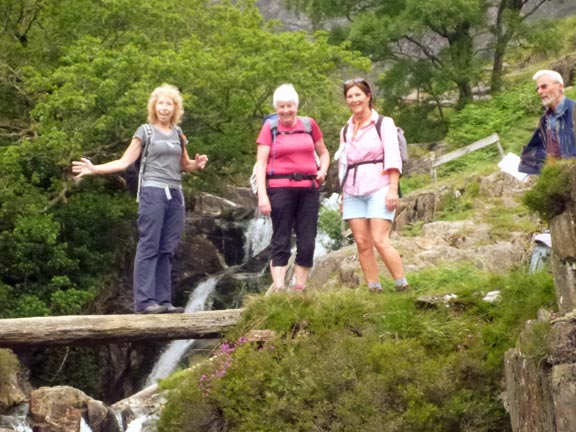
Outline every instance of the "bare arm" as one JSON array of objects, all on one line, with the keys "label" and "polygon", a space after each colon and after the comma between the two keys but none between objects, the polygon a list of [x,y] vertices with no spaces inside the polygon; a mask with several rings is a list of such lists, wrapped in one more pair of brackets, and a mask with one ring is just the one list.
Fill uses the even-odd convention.
[{"label": "bare arm", "polygon": [[330,161],[330,157],[329,152],[322,138],[315,142],[315,150],[318,155],[320,159],[320,167],[318,171],[316,179],[321,185],[325,180],[328,172]]},{"label": "bare arm", "polygon": [[87,175],[108,174],[123,171],[137,160],[142,151],[142,146],[139,138],[134,137],[122,156],[118,159],[107,163],[95,165],[87,158],[81,158],[81,161],[72,161],[72,171],[77,179]]},{"label": "bare arm", "polygon": [[203,170],[208,162],[208,158],[206,155],[202,155],[196,154],[194,160],[190,159],[186,148],[184,145],[183,152],[181,162],[181,169],[184,171],[189,172],[197,170]]},{"label": "bare arm", "polygon": [[393,168],[386,171],[389,176],[389,188],[388,192],[386,196],[386,208],[391,211],[397,208],[399,198],[398,191],[398,187],[400,175],[399,169]]},{"label": "bare arm", "polygon": [[266,216],[271,214],[271,207],[266,188],[266,168],[270,153],[270,147],[265,145],[258,145],[257,151],[256,172],[256,180],[258,192],[258,207],[261,213]]}]

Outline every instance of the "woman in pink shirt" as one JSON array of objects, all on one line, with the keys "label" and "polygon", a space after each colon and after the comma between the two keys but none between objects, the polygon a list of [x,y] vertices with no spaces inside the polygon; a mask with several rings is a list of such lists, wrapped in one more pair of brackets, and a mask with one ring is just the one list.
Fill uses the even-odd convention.
[{"label": "woman in pink shirt", "polygon": [[360,262],[369,290],[377,293],[382,291],[374,248],[375,247],[394,280],[396,291],[406,291],[410,289],[404,273],[403,264],[400,256],[390,242],[392,223],[398,203],[398,184],[402,166],[396,126],[391,118],[383,117],[380,134],[375,128],[380,115],[373,108],[372,92],[368,83],[362,78],[345,81],[343,88],[346,101],[352,113],[347,126],[341,130],[340,147],[334,158],[339,159],[339,173],[342,189],[342,207],[343,219],[348,221],[357,245]]},{"label": "woman in pink shirt", "polygon": [[[319,187],[325,181],[330,159],[320,128],[312,118],[297,116],[299,97],[292,84],[283,84],[274,92],[273,103],[278,118],[265,121],[258,137],[257,163],[255,167],[259,209],[262,214],[271,216],[273,228],[270,266],[275,290],[284,289],[287,269],[290,256],[292,229],[296,234],[295,284],[293,289],[298,292],[304,289],[308,275],[313,263],[319,208]],[[314,153],[318,155],[320,162],[318,167]]]}]

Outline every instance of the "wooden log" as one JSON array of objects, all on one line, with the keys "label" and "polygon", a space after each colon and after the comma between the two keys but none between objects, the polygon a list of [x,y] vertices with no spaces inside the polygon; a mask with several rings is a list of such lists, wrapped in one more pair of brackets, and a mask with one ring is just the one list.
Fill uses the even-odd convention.
[{"label": "wooden log", "polygon": [[8,319],[0,320],[0,348],[20,348],[36,346],[80,345],[156,340],[195,339],[219,338],[223,332],[237,323],[241,319],[242,309],[225,310],[178,314],[140,315],[100,315],[43,317]]}]

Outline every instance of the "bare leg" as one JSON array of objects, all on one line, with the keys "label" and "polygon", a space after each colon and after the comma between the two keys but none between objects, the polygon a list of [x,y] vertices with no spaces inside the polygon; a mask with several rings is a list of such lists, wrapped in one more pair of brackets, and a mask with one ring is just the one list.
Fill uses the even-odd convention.
[{"label": "bare leg", "polygon": [[390,236],[392,225],[391,221],[382,219],[370,219],[371,238],[381,258],[388,269],[393,279],[397,280],[404,277],[404,272],[402,260],[399,254],[390,242]]},{"label": "bare leg", "polygon": [[295,266],[295,285],[300,286],[305,286],[310,272],[310,268],[308,267],[304,267],[297,264]]},{"label": "bare leg", "polygon": [[356,243],[359,257],[360,264],[364,274],[367,284],[379,282],[378,268],[375,254],[374,253],[372,237],[370,225],[371,225],[370,220],[363,218],[358,218],[356,219],[351,219],[348,221]]},{"label": "bare leg", "polygon": [[270,268],[274,286],[275,289],[284,289],[285,285],[285,280],[288,266],[272,266],[272,264],[270,261]]}]

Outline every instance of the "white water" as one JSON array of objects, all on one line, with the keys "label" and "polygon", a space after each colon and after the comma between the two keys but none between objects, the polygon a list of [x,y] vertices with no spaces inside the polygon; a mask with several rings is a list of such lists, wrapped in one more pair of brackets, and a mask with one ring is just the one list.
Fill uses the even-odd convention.
[{"label": "white water", "polygon": [[13,424],[12,427],[14,431],[19,432],[33,432],[31,428],[27,425],[23,423],[19,423],[17,424]]},{"label": "white water", "polygon": [[90,427],[85,421],[83,417],[81,418],[80,431],[81,432],[92,432],[91,428]]},{"label": "white water", "polygon": [[145,421],[148,420],[149,416],[142,416],[135,419],[128,424],[128,427],[125,432],[140,432]]},{"label": "white water", "polygon": [[[257,212],[257,215],[249,223],[245,235],[246,240],[244,248],[246,259],[255,256],[267,247],[270,243],[272,235],[272,222],[270,217],[266,217]],[[314,258],[316,259],[324,255],[333,248],[334,241],[325,233],[319,230],[317,234],[315,248]],[[338,201],[339,195],[335,193],[323,200],[321,206],[329,210],[337,211],[339,207]]]},{"label": "white water", "polygon": [[[183,354],[192,346],[195,341],[191,339],[189,340],[175,340],[170,343],[160,357],[146,381],[145,387],[155,384],[160,379],[166,378],[176,369]],[[198,285],[193,291],[185,308],[185,313],[191,313],[205,310],[206,299],[214,291],[218,278],[211,277]]]},{"label": "white water", "polygon": [[[22,423],[13,424],[12,426],[12,430],[18,432],[33,432],[32,428],[29,427],[29,426],[22,422]],[[79,432],[92,432],[92,430],[88,424],[86,422],[83,417],[81,417],[80,430]]]},{"label": "white water", "polygon": [[246,260],[251,257],[255,256],[263,250],[269,245],[272,235],[272,222],[270,217],[264,217],[258,213],[258,216],[252,219],[249,223],[245,233],[245,237],[246,239],[244,249]]},{"label": "white water", "polygon": [[124,431],[124,427],[123,420],[121,413],[116,410],[113,411],[116,418],[116,420],[119,426],[121,431]]}]

